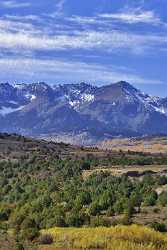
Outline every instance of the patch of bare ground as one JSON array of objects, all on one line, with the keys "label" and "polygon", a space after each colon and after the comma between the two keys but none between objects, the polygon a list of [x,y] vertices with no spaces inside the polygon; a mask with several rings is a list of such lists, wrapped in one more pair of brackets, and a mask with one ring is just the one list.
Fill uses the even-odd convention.
[{"label": "patch of bare ground", "polygon": [[134,214],[133,219],[132,217],[133,223],[134,223],[142,225],[146,225],[149,224],[154,221],[158,221],[160,223],[164,223],[167,227],[167,207],[161,207],[156,206],[152,207],[145,207],[141,208],[140,213],[138,213]]}]

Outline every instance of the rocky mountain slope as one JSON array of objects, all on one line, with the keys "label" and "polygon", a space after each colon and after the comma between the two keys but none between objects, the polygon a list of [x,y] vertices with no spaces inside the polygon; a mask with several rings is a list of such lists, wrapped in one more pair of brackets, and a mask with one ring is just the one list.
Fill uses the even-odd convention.
[{"label": "rocky mountain slope", "polygon": [[0,131],[3,132],[17,133],[26,135],[42,137],[46,138],[50,137],[56,140],[77,143],[93,143],[99,140],[107,139],[117,135],[128,136],[154,135],[157,134],[167,134],[167,98],[153,97],[142,92],[126,82],[122,81],[117,83],[100,87],[96,87],[85,83],[60,85],[50,86],[45,83],[21,84],[11,85],[8,83],[0,83]]}]

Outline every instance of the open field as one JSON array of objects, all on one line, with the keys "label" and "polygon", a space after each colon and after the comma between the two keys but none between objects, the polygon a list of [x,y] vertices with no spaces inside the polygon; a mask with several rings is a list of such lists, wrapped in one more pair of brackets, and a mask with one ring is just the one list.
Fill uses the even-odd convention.
[{"label": "open field", "polygon": [[104,149],[108,149],[118,151],[123,150],[121,151],[125,151],[142,152],[155,154],[158,153],[167,154],[167,137],[145,137],[141,138],[117,138],[110,140],[104,141],[100,143],[99,142],[99,147]]},{"label": "open field", "polygon": [[102,171],[103,172],[110,173],[115,176],[119,176],[126,175],[130,177],[141,177],[149,173],[153,175],[167,175],[167,165],[145,165],[141,166],[115,166],[107,167],[107,168],[102,166],[98,168],[96,168],[92,170],[84,170],[83,173],[83,178],[85,179],[94,173],[98,173]]},{"label": "open field", "polygon": [[43,231],[43,234],[51,234],[54,239],[53,245],[49,246],[42,246],[38,249],[43,250],[56,250],[57,248],[68,249],[94,249],[127,250],[167,250],[167,234],[158,233],[151,229],[141,226],[133,225],[131,226],[119,226],[108,228],[103,227],[95,228],[55,228]]}]

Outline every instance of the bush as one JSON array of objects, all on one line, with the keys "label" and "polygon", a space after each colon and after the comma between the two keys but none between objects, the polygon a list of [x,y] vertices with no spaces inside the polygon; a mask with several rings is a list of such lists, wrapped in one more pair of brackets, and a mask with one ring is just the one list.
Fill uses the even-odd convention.
[{"label": "bush", "polygon": [[160,223],[155,221],[152,223],[151,222],[151,226],[150,224],[151,228],[152,228],[156,231],[162,232],[166,232],[167,228],[166,230],[166,227],[164,223]]},{"label": "bush", "polygon": [[48,234],[43,234],[45,235],[41,235],[41,237],[39,239],[40,244],[44,245],[48,245],[53,243],[53,239],[52,235]]},{"label": "bush", "polygon": [[163,206],[166,206],[167,204],[167,192],[162,192],[159,196],[159,200],[158,198],[159,203]]},{"label": "bush", "polygon": [[157,214],[158,212],[159,214],[160,210],[159,208],[155,208],[154,207],[153,212]]},{"label": "bush", "polygon": [[151,192],[147,194],[144,201],[144,205],[147,206],[154,206],[156,203],[158,197],[156,192],[155,191],[151,191]]},{"label": "bush", "polygon": [[165,176],[161,176],[160,178],[159,176],[158,185],[166,185],[167,183],[167,177]]},{"label": "bush", "polygon": [[21,228],[24,229],[31,228],[35,228],[36,227],[36,223],[34,219],[28,217],[26,218],[25,218],[21,225]]},{"label": "bush", "polygon": [[24,250],[24,247],[22,243],[17,242],[14,247],[14,250]]},{"label": "bush", "polygon": [[81,227],[79,226],[83,225],[84,220],[83,219],[82,217],[79,213],[72,211],[66,215],[66,223],[68,226],[77,227]]},{"label": "bush", "polygon": [[90,170],[91,167],[89,162],[83,162],[81,166],[81,169],[84,170]]},{"label": "bush", "polygon": [[104,226],[102,227],[107,227],[111,226],[111,225],[110,221],[106,219],[101,217],[102,216],[95,216],[97,217],[92,217],[90,221],[90,226],[93,227],[99,227]]},{"label": "bush", "polygon": [[22,230],[21,235],[23,238],[24,239],[28,239],[26,240],[32,241],[37,238],[39,237],[39,230],[36,228],[29,228]]},{"label": "bush", "polygon": [[90,215],[96,216],[96,215],[100,214],[101,209],[100,206],[97,201],[93,202],[92,202],[89,208],[89,211]]},{"label": "bush", "polygon": [[114,216],[114,209],[111,207],[109,207],[106,214],[108,217]]}]

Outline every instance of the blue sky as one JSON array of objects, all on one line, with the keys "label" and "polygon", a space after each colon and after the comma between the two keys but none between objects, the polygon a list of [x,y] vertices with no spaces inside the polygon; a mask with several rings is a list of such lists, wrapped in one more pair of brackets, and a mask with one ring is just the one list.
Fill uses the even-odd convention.
[{"label": "blue sky", "polygon": [[167,60],[167,0],[46,0],[48,1],[40,0],[33,1],[21,0],[0,0],[0,82],[29,82],[44,81],[51,84],[68,83],[74,83],[82,81],[98,85],[108,84],[123,80],[127,81],[146,92],[150,93],[154,95],[167,96],[167,76],[166,72]]}]

